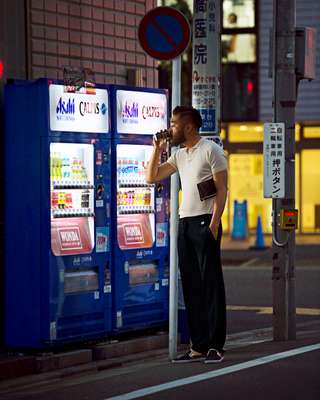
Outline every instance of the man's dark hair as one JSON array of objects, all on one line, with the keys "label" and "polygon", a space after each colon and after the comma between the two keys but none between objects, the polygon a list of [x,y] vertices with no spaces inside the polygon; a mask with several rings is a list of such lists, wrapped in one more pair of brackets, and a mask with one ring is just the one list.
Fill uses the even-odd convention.
[{"label": "man's dark hair", "polygon": [[201,115],[198,110],[190,106],[176,106],[173,111],[173,115],[177,115],[180,117],[188,117],[189,121],[194,124],[197,128],[198,129],[200,129],[202,125],[202,119]]}]

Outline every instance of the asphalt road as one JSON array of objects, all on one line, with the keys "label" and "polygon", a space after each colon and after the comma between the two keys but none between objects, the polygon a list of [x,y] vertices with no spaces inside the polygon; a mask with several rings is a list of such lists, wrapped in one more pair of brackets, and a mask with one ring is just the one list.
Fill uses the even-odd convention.
[{"label": "asphalt road", "polygon": [[[299,311],[297,316],[298,328],[297,341],[273,342],[271,329],[266,334],[262,328],[272,328],[272,316],[271,312],[272,296],[271,268],[228,267],[224,269],[228,306],[228,328],[229,339],[225,361],[216,365],[206,365],[198,363],[184,365],[170,364],[167,352],[156,353],[151,357],[116,368],[61,378],[39,383],[33,381],[17,387],[6,393],[0,391],[1,400],[17,399],[30,400],[104,400],[113,398],[120,400],[139,398],[154,400],[233,399],[242,400],[250,398],[263,400],[272,398],[276,400],[286,398],[293,400],[302,399],[315,400],[320,398],[320,382],[319,378],[320,366],[320,268],[306,267],[297,269],[296,280],[296,303]],[[234,333],[245,332],[249,339],[245,341]],[[255,333],[250,337],[250,331]],[[137,389],[144,391],[136,393]]]},{"label": "asphalt road", "polygon": [[[232,333],[272,326],[272,271],[271,267],[225,267],[224,272],[228,310],[228,332]],[[313,315],[304,308],[320,309],[320,267],[315,267],[307,266],[296,269],[295,289],[296,295],[297,319],[297,323],[312,320],[320,317],[319,315]]]}]

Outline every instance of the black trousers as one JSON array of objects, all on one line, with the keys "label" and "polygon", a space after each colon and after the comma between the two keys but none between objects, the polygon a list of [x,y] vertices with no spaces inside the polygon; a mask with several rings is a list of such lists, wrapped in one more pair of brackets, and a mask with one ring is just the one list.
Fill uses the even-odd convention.
[{"label": "black trousers", "polygon": [[222,231],[222,227],[220,224],[217,241],[213,236],[209,228],[212,215],[206,214],[194,217],[181,218],[179,222],[178,237],[178,248],[179,266],[191,341],[192,349],[199,352],[206,352],[211,348],[218,350],[222,350],[225,343],[226,333],[226,307],[225,292],[221,261],[220,250]]}]

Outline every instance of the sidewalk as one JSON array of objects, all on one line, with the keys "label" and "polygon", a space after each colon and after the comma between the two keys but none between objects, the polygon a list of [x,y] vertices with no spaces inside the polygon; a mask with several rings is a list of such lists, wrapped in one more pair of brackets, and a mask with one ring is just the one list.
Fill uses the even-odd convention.
[{"label": "sidewalk", "polygon": [[[33,375],[37,379],[41,379],[48,373],[59,376],[65,374],[75,374],[79,370],[88,371],[113,368],[133,359],[144,359],[146,350],[154,354],[158,351],[164,352],[168,345],[168,337],[167,333],[144,336],[133,336],[131,340],[107,342],[89,346],[81,344],[75,349],[54,354],[49,352],[42,354],[32,355],[0,354],[0,380],[13,380],[20,377]],[[246,241],[235,241],[228,237],[223,237],[222,252],[223,265],[227,268],[231,266],[240,267],[271,266],[272,260],[271,247],[264,250],[253,250],[249,248],[253,245],[256,237],[252,236]],[[320,236],[298,236],[296,250],[296,265],[300,267],[307,266],[320,267]],[[266,236],[265,241],[267,246],[271,244],[271,236]]]},{"label": "sidewalk", "polygon": [[[102,360],[97,360],[77,366],[59,369],[54,371],[0,382],[0,397],[4,400],[22,396],[26,399],[30,396],[35,399],[50,399],[66,386],[79,382],[79,376],[85,376],[88,381],[92,378],[92,385],[96,381],[96,373],[103,372],[103,382],[108,388],[108,381],[124,375],[124,382],[130,377],[129,372],[140,371],[141,381],[135,383],[135,387],[146,386],[150,385],[146,375],[152,367],[161,372],[171,370],[169,381],[174,380],[176,372],[179,379],[183,373],[190,374],[191,370],[186,367],[182,371],[180,366],[172,365],[168,359],[168,347],[162,347],[157,350],[151,349],[134,354],[119,354],[115,357]],[[272,340],[272,328],[261,329],[230,335],[227,338],[225,362],[211,368],[217,368],[236,367],[251,360],[276,354],[319,343],[320,331],[320,321],[313,321],[307,323],[299,324],[297,331],[297,339],[283,342],[276,342]],[[118,393],[108,392],[108,396],[127,392],[132,389],[125,384],[118,388]],[[192,374],[196,374],[205,367],[197,363],[192,366]],[[273,375],[277,373],[270,363],[269,372],[267,381],[273,379]],[[295,363],[300,362],[300,358],[290,358]],[[308,371],[303,369],[301,375],[310,373],[310,367]],[[53,393],[53,386],[55,382],[59,384]],[[154,376],[161,381],[161,374]],[[122,344],[122,351],[126,345]],[[165,342],[168,336],[164,335]],[[306,399],[308,394],[306,387]],[[316,368],[315,363],[312,368]]]}]

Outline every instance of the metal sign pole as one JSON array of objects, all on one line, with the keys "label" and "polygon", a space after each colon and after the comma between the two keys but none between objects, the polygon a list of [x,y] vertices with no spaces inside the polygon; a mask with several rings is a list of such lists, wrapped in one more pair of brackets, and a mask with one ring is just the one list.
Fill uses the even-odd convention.
[{"label": "metal sign pole", "polygon": [[279,227],[280,209],[294,209],[295,205],[295,116],[296,94],[295,53],[295,0],[274,0],[273,48],[274,54],[273,60],[274,122],[284,123],[285,127],[285,197],[281,199],[273,199],[273,270],[272,274],[273,300],[273,332],[274,340],[287,340],[296,338],[295,287],[295,268],[294,264],[295,244],[295,230],[288,233]]},{"label": "metal sign pole", "polygon": [[[169,297],[169,357],[171,360],[175,358],[177,354],[177,335],[178,297],[178,272],[177,239],[178,217],[178,195],[179,183],[178,174],[176,173],[171,176],[171,188],[170,211],[170,274]],[[181,56],[179,56],[173,60],[172,65],[172,110],[178,105],[180,105],[181,99]],[[178,148],[172,148],[172,153],[174,153]]]},{"label": "metal sign pole", "polygon": [[[190,41],[191,33],[190,27],[188,21],[181,12],[171,7],[156,7],[147,13],[140,22],[138,33],[139,41],[143,49],[152,57],[162,60],[173,60],[172,67],[172,109],[181,103],[181,55],[188,46]],[[169,307],[169,355],[170,359],[175,358],[177,353],[177,324],[178,306],[177,241],[178,207],[178,190],[179,184],[178,175],[176,172],[171,178],[170,224],[170,266]],[[169,46],[163,46],[164,42],[168,42]],[[172,152],[176,152],[176,148],[172,148]]]},{"label": "metal sign pole", "polygon": [[216,142],[221,144],[219,138],[220,130],[221,98],[220,94],[221,90],[220,84],[221,78],[220,34],[221,28],[220,24],[221,4],[221,0],[209,0],[206,2],[194,1],[193,17],[193,60],[192,83],[192,105],[201,113],[203,124],[200,130],[201,135],[214,137]]}]

